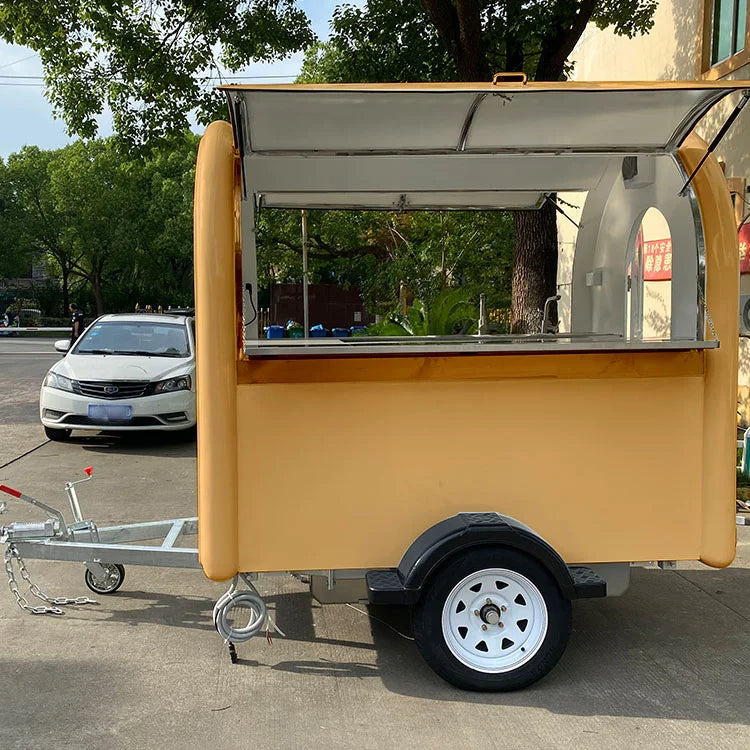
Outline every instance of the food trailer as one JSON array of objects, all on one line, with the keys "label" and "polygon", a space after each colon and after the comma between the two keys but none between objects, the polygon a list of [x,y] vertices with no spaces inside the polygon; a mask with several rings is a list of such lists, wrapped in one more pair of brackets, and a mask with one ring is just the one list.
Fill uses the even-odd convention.
[{"label": "food trailer", "polygon": [[[518,689],[544,676],[560,658],[571,630],[571,600],[623,593],[633,563],[696,560],[717,568],[731,564],[735,553],[735,415],[738,344],[738,251],[733,209],[722,169],[693,127],[725,96],[739,97],[735,115],[750,95],[748,82],[528,83],[520,77],[499,77],[493,84],[321,85],[224,86],[231,121],[210,124],[199,146],[195,190],[195,261],[198,409],[198,560],[210,580],[234,580],[215,624],[230,643],[257,632],[267,614],[252,581],[258,573],[289,572],[309,576],[314,596],[324,602],[358,601],[412,606],[416,646],[436,673],[463,689],[494,690]],[[579,196],[568,320],[559,332],[505,335],[265,339],[258,325],[257,220],[261,211],[289,208],[397,210],[536,210],[562,193]],[[637,240],[643,217],[652,208],[661,212],[672,234],[669,320],[660,335],[646,335],[638,321],[644,262]],[[244,632],[231,627],[225,614],[243,580],[254,619]]]}]

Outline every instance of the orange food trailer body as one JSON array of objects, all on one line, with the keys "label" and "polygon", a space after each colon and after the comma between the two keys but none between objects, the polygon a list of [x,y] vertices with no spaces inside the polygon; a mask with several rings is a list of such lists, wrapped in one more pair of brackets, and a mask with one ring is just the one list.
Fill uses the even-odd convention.
[{"label": "orange food trailer body", "polygon": [[[461,688],[496,690],[521,688],[545,674],[562,654],[570,628],[570,600],[624,591],[632,562],[698,560],[717,568],[731,564],[735,550],[735,405],[737,389],[738,253],[733,209],[721,168],[710,154],[683,191],[682,187],[707,153],[706,144],[690,131],[712,104],[744,85],[687,82],[628,84],[483,84],[226,87],[232,122],[210,125],[199,147],[195,199],[195,263],[197,330],[199,560],[208,578],[225,581],[240,573],[287,571],[311,574],[314,594],[325,602],[360,598],[413,605],[416,642],[431,667]],[[567,334],[381,339],[266,340],[258,329],[255,224],[260,210],[313,207],[409,210],[454,208],[534,210],[563,190],[585,194],[573,268],[571,325]],[[627,253],[647,208],[659,209],[672,227],[673,259],[670,331],[658,341],[631,333],[626,322],[631,268]]]}]

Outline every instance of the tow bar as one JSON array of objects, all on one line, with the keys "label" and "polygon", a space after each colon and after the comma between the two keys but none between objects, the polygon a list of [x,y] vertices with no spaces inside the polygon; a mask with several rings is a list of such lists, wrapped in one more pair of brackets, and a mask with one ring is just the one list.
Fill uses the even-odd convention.
[{"label": "tow bar", "polygon": [[[124,581],[126,565],[200,569],[197,548],[175,546],[180,538],[197,534],[197,517],[183,518],[100,527],[92,520],[84,519],[75,486],[93,479],[93,467],[85,467],[86,478],[64,484],[73,520],[69,525],[61,511],[13,488],[0,483],[0,491],[43,510],[51,516],[43,522],[15,522],[0,526],[0,543],[7,544],[4,558],[9,587],[21,609],[32,614],[64,615],[61,606],[99,604],[88,597],[50,597],[43,593],[31,580],[23,559],[36,559],[79,562],[85,563],[84,579],[88,588],[96,594],[104,595],[116,593]],[[284,635],[271,618],[264,601],[252,582],[252,573],[235,576],[228,590],[216,603],[213,614],[214,625],[226,643],[233,663],[238,661],[234,644],[248,640],[265,628],[267,640],[270,644],[272,630]],[[231,626],[228,620],[229,610],[239,605],[250,608],[250,616],[247,626],[240,628]],[[27,585],[31,594],[44,602],[46,606],[32,606],[19,590],[14,565]],[[133,543],[160,540],[160,544],[141,545]],[[0,515],[7,512],[6,502],[0,502]],[[241,579],[248,590],[237,589]]]}]

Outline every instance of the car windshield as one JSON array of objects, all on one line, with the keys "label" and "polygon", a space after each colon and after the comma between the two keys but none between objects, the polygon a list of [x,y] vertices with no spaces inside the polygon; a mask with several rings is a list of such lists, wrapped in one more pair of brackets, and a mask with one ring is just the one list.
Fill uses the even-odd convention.
[{"label": "car windshield", "polygon": [[108,321],[94,323],[79,341],[72,353],[79,355],[98,354],[132,356],[153,356],[182,358],[190,356],[187,334],[185,326],[178,324],[131,321]]}]

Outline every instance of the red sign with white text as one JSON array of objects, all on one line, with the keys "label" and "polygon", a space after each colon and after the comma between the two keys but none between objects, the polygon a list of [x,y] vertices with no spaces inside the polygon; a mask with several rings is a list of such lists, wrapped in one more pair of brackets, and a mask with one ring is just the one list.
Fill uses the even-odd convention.
[{"label": "red sign with white text", "polygon": [[[647,281],[670,280],[672,276],[672,243],[670,238],[650,241],[641,241],[641,248],[643,267],[643,278]],[[738,234],[740,269],[740,274],[750,274],[750,220],[740,227]]]},{"label": "red sign with white text", "polygon": [[643,242],[642,247],[643,279],[647,281],[672,280],[672,242],[670,238]]},{"label": "red sign with white text", "polygon": [[750,273],[750,221],[741,226],[738,233],[739,247],[740,271],[741,274],[745,274]]}]

